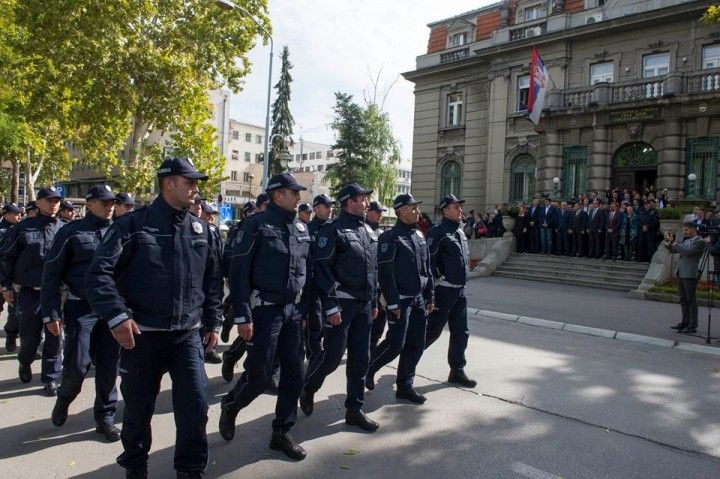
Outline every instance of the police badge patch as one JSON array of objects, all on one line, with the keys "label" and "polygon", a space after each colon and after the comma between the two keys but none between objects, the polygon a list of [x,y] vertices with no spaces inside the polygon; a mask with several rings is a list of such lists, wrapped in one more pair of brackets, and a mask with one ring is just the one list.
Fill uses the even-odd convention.
[{"label": "police badge patch", "polygon": [[236,235],[233,244],[233,246],[238,244],[241,242],[244,235],[244,231],[242,230],[240,230]]},{"label": "police badge patch", "polygon": [[301,232],[304,232],[306,228],[305,229],[305,225],[299,222],[295,224],[297,230]]},{"label": "police badge patch", "polygon": [[427,243],[428,247],[432,245],[434,240],[434,238],[430,237],[427,239]]},{"label": "police badge patch", "polygon": [[383,253],[383,254],[387,252],[389,248],[389,244],[387,243],[383,243],[381,246],[381,253]]},{"label": "police badge patch", "polygon": [[328,241],[328,238],[324,236],[318,238],[318,247],[323,248],[327,245]]},{"label": "police badge patch", "polygon": [[203,231],[202,224],[198,222],[193,222],[192,225],[193,231],[198,234],[201,234]]},{"label": "police badge patch", "polygon": [[417,230],[415,231],[417,235],[421,238],[424,238],[424,236],[422,232],[423,231]]}]

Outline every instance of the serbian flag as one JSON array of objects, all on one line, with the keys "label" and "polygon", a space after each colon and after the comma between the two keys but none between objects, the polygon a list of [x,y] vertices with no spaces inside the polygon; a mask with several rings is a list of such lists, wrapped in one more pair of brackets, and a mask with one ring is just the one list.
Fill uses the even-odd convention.
[{"label": "serbian flag", "polygon": [[549,75],[536,48],[533,48],[530,73],[530,85],[527,105],[528,117],[536,126],[539,122],[541,114],[544,107],[545,98],[548,86],[550,80]]}]

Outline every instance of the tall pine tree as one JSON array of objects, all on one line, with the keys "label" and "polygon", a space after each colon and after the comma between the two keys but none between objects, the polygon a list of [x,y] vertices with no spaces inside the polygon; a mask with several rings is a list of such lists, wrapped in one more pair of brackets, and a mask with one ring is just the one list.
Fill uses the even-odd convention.
[{"label": "tall pine tree", "polygon": [[282,172],[282,167],[277,157],[280,152],[285,148],[284,141],[288,141],[292,146],[293,142],[291,137],[293,130],[294,120],[289,108],[289,104],[291,97],[291,92],[290,85],[292,81],[292,77],[290,71],[293,67],[289,60],[289,50],[287,46],[284,46],[281,55],[282,64],[279,82],[275,85],[276,93],[276,98],[272,106],[272,126],[271,135],[278,135],[273,137],[270,153],[269,176]]}]

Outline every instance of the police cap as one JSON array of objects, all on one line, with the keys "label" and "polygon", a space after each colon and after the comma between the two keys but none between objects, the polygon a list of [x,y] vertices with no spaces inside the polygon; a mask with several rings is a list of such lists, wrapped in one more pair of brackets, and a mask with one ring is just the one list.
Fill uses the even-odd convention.
[{"label": "police cap", "polygon": [[113,193],[111,187],[108,185],[95,185],[89,189],[85,197],[86,200],[95,200],[108,201],[117,199]]},{"label": "police cap", "polygon": [[439,209],[443,209],[451,204],[459,203],[460,204],[464,204],[465,200],[458,199],[455,195],[450,194],[445,196],[444,196],[439,204]]},{"label": "police cap", "polygon": [[162,178],[172,176],[182,176],[191,179],[195,179],[204,181],[208,179],[208,176],[201,173],[195,167],[190,158],[186,157],[179,157],[175,158],[168,158],[163,161],[160,167],[157,171],[157,177]]},{"label": "police cap", "polygon": [[61,198],[62,196],[59,191],[55,186],[51,186],[44,188],[40,189],[37,194],[37,199],[50,198]]},{"label": "police cap", "polygon": [[280,173],[282,174],[277,174],[270,178],[266,190],[267,192],[283,188],[287,188],[296,191],[303,191],[308,189],[301,185],[299,185],[293,175],[289,173]]},{"label": "police cap", "polygon": [[374,190],[368,190],[362,187],[356,183],[351,183],[345,186],[339,191],[338,199],[341,203],[345,203],[349,199],[355,196],[363,195],[367,195],[371,194]]},{"label": "police cap", "polygon": [[412,195],[408,193],[409,194],[403,194],[399,195],[395,198],[394,205],[394,209],[398,209],[404,206],[413,205],[422,203],[421,201],[417,201]]}]

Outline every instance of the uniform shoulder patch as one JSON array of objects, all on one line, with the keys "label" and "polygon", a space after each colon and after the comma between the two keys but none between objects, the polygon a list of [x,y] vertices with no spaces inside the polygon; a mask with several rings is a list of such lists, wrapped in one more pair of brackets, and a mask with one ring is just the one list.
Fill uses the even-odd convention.
[{"label": "uniform shoulder patch", "polygon": [[192,224],[192,228],[195,233],[200,234],[203,232],[203,228],[201,223],[199,222],[193,222]]},{"label": "uniform shoulder patch", "polygon": [[389,248],[389,243],[382,243],[380,249],[382,254],[387,253],[387,252]]},{"label": "uniform shoulder patch", "polygon": [[415,232],[420,238],[424,238],[424,236],[422,232],[423,231],[417,230]]},{"label": "uniform shoulder patch", "polygon": [[295,225],[296,229],[301,232],[305,232],[306,228],[304,224],[301,222],[296,222]]},{"label": "uniform shoulder patch", "polygon": [[328,237],[326,236],[322,236],[318,238],[318,246],[319,248],[323,248],[327,246],[328,242]]}]

